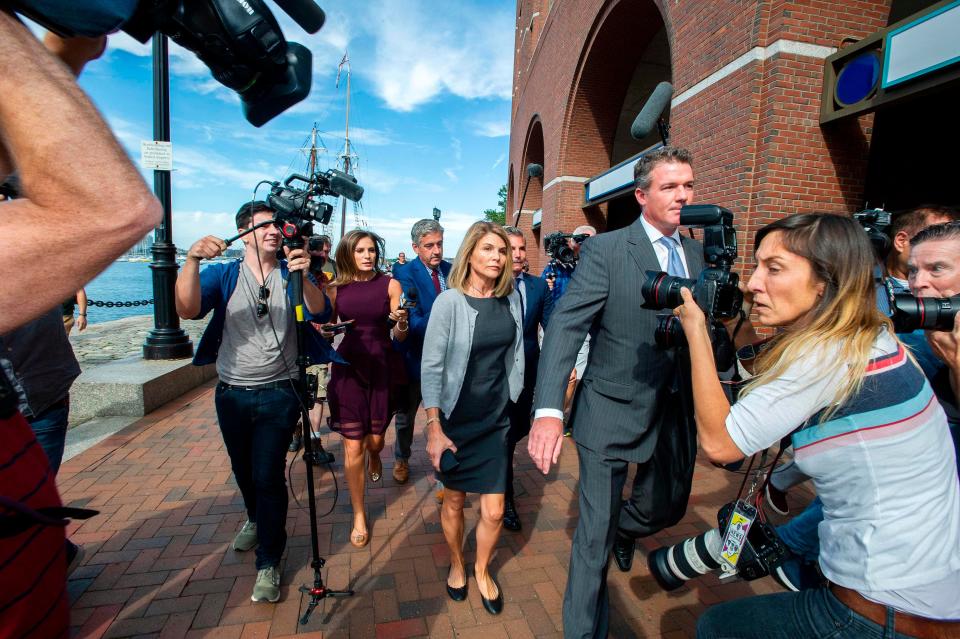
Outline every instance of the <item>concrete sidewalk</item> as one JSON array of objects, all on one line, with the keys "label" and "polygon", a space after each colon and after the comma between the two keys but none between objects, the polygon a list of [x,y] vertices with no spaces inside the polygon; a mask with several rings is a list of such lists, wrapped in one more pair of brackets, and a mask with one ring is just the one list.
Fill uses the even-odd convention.
[{"label": "concrete sidewalk", "polygon": [[[292,486],[299,505],[291,498],[287,529],[290,536],[283,568],[281,600],[277,605],[249,601],[256,572],[253,553],[236,553],[229,545],[245,516],[215,419],[212,382],[175,400],[63,464],[58,481],[65,503],[101,510],[101,515],[70,527],[71,538],[85,547],[83,563],[70,576],[73,637],[273,637],[286,636],[390,639],[404,637],[561,637],[561,605],[572,535],[577,519],[577,461],[574,443],[567,439],[559,467],[546,478],[536,471],[525,451],[518,453],[519,508],[524,527],[522,533],[503,532],[493,564],[505,595],[504,611],[498,618],[485,613],[472,578],[468,601],[456,603],[447,598],[444,587],[449,557],[432,491],[432,473],[424,451],[422,412],[418,424],[410,483],[401,487],[392,480],[392,428],[383,454],[384,478],[366,489],[371,542],[365,549],[353,549],[348,540],[352,515],[342,471],[342,448],[337,435],[324,436],[324,446],[336,456],[337,489],[330,473],[324,470],[317,479],[320,551],[327,561],[323,576],[329,588],[356,590],[354,598],[324,601],[306,626],[297,625],[306,605],[297,588],[312,583],[304,466],[298,457],[292,466]],[[772,580],[720,585],[714,576],[703,577],[671,594],[662,593],[647,571],[643,555],[638,553],[631,574],[610,570],[611,637],[693,637],[696,618],[710,604],[751,594],[778,591]],[[700,462],[695,475],[693,498],[683,523],[643,542],[649,548],[678,541],[714,526],[717,507],[734,497],[742,477]],[[479,499],[468,499],[467,560],[472,561]],[[807,491],[795,491],[802,502],[811,499]]]}]

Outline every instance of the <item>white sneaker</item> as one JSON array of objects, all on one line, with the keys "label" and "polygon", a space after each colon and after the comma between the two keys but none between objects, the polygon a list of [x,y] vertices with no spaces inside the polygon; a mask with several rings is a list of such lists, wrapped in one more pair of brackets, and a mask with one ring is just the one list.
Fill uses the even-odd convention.
[{"label": "white sneaker", "polygon": [[258,571],[257,577],[251,598],[255,602],[278,602],[280,595],[280,574],[277,566],[272,566]]}]

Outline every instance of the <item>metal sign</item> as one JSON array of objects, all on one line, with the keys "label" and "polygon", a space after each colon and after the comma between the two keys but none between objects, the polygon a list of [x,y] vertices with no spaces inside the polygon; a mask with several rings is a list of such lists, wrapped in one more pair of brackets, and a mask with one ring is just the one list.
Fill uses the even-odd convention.
[{"label": "metal sign", "polygon": [[141,167],[150,170],[173,171],[172,143],[167,141],[143,140],[141,143]]}]

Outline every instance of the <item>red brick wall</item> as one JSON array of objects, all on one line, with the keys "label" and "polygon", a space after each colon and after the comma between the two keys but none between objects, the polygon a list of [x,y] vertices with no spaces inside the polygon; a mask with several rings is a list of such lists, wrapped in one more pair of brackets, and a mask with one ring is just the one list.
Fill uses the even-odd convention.
[{"label": "red brick wall", "polygon": [[[533,50],[517,55],[510,154],[517,171],[512,202],[518,202],[525,178],[519,159],[525,157],[529,123],[536,114],[544,130],[544,185],[559,176],[588,177],[608,168],[612,135],[610,113],[618,114],[632,67],[628,52],[640,48],[663,17],[671,45],[675,97],[755,47],[766,47],[781,39],[836,48],[844,37],[862,37],[885,26],[890,0],[858,0],[853,2],[708,0],[682,3],[635,0],[565,0],[557,4],[528,42]],[[725,205],[736,213],[742,244],[759,225],[786,214],[804,211],[850,211],[860,208],[872,120],[870,116],[823,129],[818,125],[823,59],[780,53],[764,60],[754,61],[677,106],[671,113],[674,143],[689,147],[696,157],[697,199]],[[603,227],[605,207],[583,208],[583,186],[575,182],[561,182],[544,191],[542,236],[557,229],[568,230],[587,221]],[[544,262],[543,255],[530,250],[531,266],[538,270]],[[525,12],[546,4],[543,0],[522,0]]]}]

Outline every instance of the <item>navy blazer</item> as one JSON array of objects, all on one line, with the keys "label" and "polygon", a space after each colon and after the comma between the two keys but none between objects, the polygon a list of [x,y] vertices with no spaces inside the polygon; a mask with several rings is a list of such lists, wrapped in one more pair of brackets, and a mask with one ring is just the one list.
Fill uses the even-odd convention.
[{"label": "navy blazer", "polygon": [[541,325],[545,331],[553,308],[553,298],[544,279],[525,273],[523,277],[524,287],[524,307],[523,330],[525,357],[525,387],[533,387],[536,381],[537,369],[540,351],[538,329]]},{"label": "navy blazer", "polygon": [[[418,258],[403,265],[394,265],[393,277],[399,281],[405,294],[411,288],[417,289],[417,304],[409,313],[409,334],[405,341],[398,343],[399,348],[403,354],[408,375],[413,379],[420,381],[421,360],[424,338],[432,307],[437,296],[432,278],[423,262]],[[442,260],[439,269],[445,279],[450,275],[451,263]]]}]

